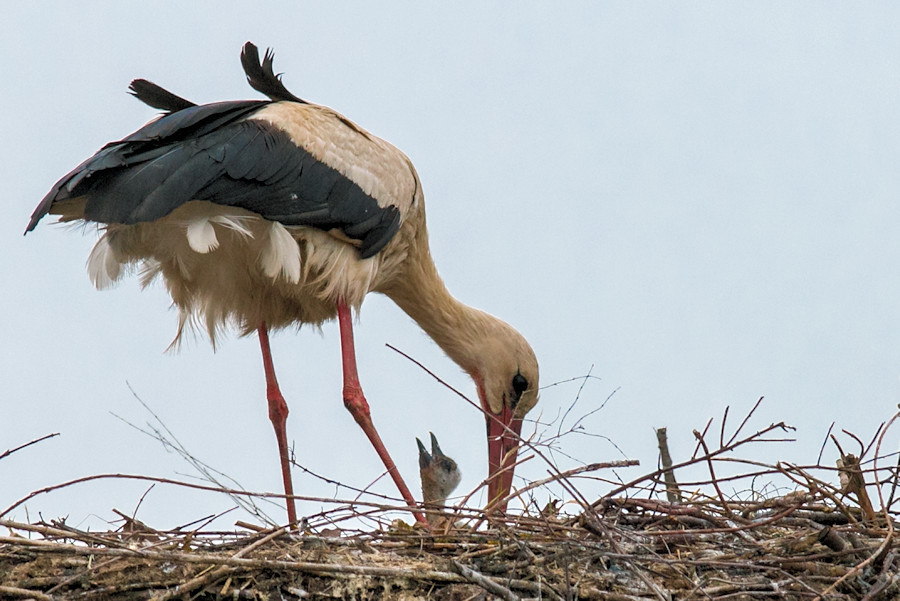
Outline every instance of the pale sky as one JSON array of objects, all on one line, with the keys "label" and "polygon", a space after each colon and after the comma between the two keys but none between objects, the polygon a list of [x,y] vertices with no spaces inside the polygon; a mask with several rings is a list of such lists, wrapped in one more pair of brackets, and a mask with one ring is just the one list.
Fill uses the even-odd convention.
[{"label": "pale sky", "polygon": [[[894,4],[840,5],[813,3],[451,3],[265,3],[140,3],[19,2],[6,7],[0,29],[4,202],[0,204],[0,273],[4,274],[0,375],[0,452],[53,431],[62,435],[0,460],[0,506],[5,507],[32,490],[90,474],[114,472],[185,478],[191,467],[111,414],[141,425],[151,417],[131,395],[129,384],[193,454],[254,490],[282,490],[257,341],[229,336],[215,353],[201,337],[175,354],[163,352],[175,333],[176,316],[161,284],[142,292],[134,276],[108,292],[94,291],[83,268],[97,233],[54,226],[48,217],[27,238],[21,235],[33,209],[55,181],[110,140],[121,139],[157,114],[125,93],[131,79],[142,76],[196,102],[260,97],[245,84],[238,57],[245,40],[276,49],[276,67],[293,93],[336,109],[409,154],[423,181],[433,255],[449,289],[461,300],[502,317],[526,335],[539,357],[544,385],[593,372],[567,422],[611,400],[584,423],[588,432],[607,437],[643,466],[619,472],[627,480],[656,468],[655,427],[667,426],[676,462],[694,450],[693,431],[731,404],[733,419],[766,396],[752,428],[783,420],[797,427],[797,443],[747,451],[754,458],[813,463],[831,421],[868,439],[900,402],[900,62],[899,8]],[[373,294],[365,303],[356,330],[360,375],[377,425],[411,488],[418,492],[416,440],[433,432],[464,472],[460,492],[474,487],[487,473],[483,417],[384,344],[398,346],[475,399],[472,382],[388,299]],[[299,464],[331,478],[364,488],[382,472],[381,464],[341,403],[340,354],[336,324],[274,335],[275,368],[292,412],[287,424]],[[132,511],[147,484],[105,481],[37,497],[8,517],[62,517],[95,527],[115,518],[111,508]],[[146,498],[137,517],[163,529],[230,507],[225,497],[157,486]],[[603,438],[565,437],[560,468],[623,457]],[[547,388],[531,417],[551,421],[572,404],[580,382]],[[295,488],[303,495],[330,496],[336,489],[295,471]],[[547,476],[536,459],[518,471],[527,479]],[[374,490],[395,494],[386,478]],[[832,465],[836,452],[828,446],[823,460]],[[589,497],[605,487],[584,484]]]}]

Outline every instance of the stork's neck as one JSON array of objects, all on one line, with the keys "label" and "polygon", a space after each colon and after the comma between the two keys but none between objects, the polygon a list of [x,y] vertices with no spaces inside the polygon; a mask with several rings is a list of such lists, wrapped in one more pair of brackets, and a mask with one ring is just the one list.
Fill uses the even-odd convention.
[{"label": "stork's neck", "polygon": [[484,312],[464,304],[451,295],[437,272],[425,239],[420,239],[412,246],[403,274],[385,293],[419,325],[442,349],[446,354],[464,370],[474,377],[479,370],[474,348],[491,330],[496,318]]}]

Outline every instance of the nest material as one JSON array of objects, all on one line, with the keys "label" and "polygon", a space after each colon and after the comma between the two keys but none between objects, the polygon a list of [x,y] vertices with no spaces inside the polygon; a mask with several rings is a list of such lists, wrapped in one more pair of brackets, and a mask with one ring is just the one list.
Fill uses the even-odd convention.
[{"label": "nest material", "polygon": [[[768,464],[734,456],[737,449],[751,443],[785,441],[774,436],[791,428],[778,422],[744,437],[740,435],[756,405],[729,438],[726,434],[726,410],[716,445],[708,443],[710,426],[696,434],[697,450],[689,460],[673,465],[664,451],[665,435],[659,437],[663,467],[627,483],[598,479],[613,487],[603,496],[589,503],[578,485],[588,473],[616,467],[624,462],[598,463],[560,473],[550,461],[552,477],[523,486],[516,493],[526,507],[521,514],[500,516],[461,507],[432,521],[432,528],[412,527],[395,518],[401,507],[336,501],[333,508],[304,523],[302,530],[262,529],[239,522],[236,532],[158,531],[125,516],[123,527],[113,532],[83,532],[62,522],[23,524],[2,517],[35,495],[79,483],[85,478],[34,492],[0,514],[0,523],[9,533],[0,537],[0,599],[160,600],[173,599],[350,599],[362,601],[425,599],[451,600],[506,599],[705,600],[810,599],[881,601],[900,598],[900,543],[897,539],[900,471],[896,453],[882,454],[882,442],[900,413],[879,428],[869,445],[848,433],[860,446],[859,458],[840,449],[838,467]],[[538,510],[533,493],[553,486],[568,493],[562,504],[550,503]],[[762,478],[779,480],[792,492],[765,495],[753,486]],[[679,485],[674,476],[694,473],[705,469],[707,477]],[[744,480],[750,493],[727,496],[722,491]],[[541,449],[529,441],[529,451],[544,459]],[[364,530],[349,524],[375,525]],[[143,480],[174,481],[132,476]]]},{"label": "nest material", "polygon": [[0,538],[0,597],[44,599],[352,599],[369,601],[419,599],[649,599],[896,599],[900,593],[900,566],[895,562],[900,546],[893,536],[894,523],[864,523],[858,510],[846,514],[803,493],[739,507],[731,503],[733,515],[727,518],[711,503],[673,503],[650,499],[608,499],[576,519],[549,515],[491,522],[475,531],[463,524],[447,525],[432,533],[396,522],[392,528],[377,532],[334,531],[334,537],[277,530],[239,533],[170,533],[154,531],[133,522],[118,532],[86,533],[63,524],[23,524],[1,520],[11,535]]}]

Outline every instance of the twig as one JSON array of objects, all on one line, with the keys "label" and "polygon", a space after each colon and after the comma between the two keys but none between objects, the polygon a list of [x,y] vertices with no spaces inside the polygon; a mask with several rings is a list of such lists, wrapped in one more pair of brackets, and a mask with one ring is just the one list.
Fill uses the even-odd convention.
[{"label": "twig", "polygon": [[54,597],[37,591],[17,587],[5,586],[0,586],[0,595],[8,595],[11,597],[23,597],[27,599],[36,599],[40,601],[54,601]]},{"label": "twig", "polygon": [[595,463],[571,469],[566,471],[553,474],[546,478],[531,482],[527,485],[514,491],[500,502],[507,502],[515,498],[521,497],[525,493],[533,489],[541,487],[553,482],[558,482],[572,477],[581,474],[597,471],[604,469],[610,469],[624,467],[630,467],[639,465],[639,460],[615,460],[617,461]]},{"label": "twig", "polygon": [[[167,601],[176,597],[186,595],[208,584],[218,580],[234,571],[235,567],[223,565],[204,574],[202,574],[154,598],[154,601]],[[268,535],[243,548],[231,556],[231,559],[237,559],[257,548],[274,539],[285,534],[290,526],[285,526],[275,529]]]},{"label": "twig", "polygon": [[[256,492],[191,483],[165,478],[131,474],[114,473],[116,474],[99,474],[78,478],[62,483],[46,487],[32,492],[15,502],[0,513],[1,518],[34,497],[74,485],[96,480],[111,479],[137,480],[167,484],[194,489],[234,495],[263,498],[273,498],[282,499],[287,497],[282,493]],[[398,505],[391,505],[360,501],[320,497],[294,495],[295,499],[299,500],[330,503],[335,504],[358,504],[377,508],[408,512],[413,510],[397,498]]]},{"label": "twig", "polygon": [[703,449],[710,476],[710,481],[717,494],[725,515],[733,517],[733,514],[727,500],[722,492],[717,479],[713,465],[711,453],[703,437],[698,431],[694,430],[694,434]]},{"label": "twig", "polygon": [[[743,439],[731,442],[729,445],[712,451],[709,456],[714,457],[731,451],[744,444],[756,441],[765,435],[779,428],[784,431],[793,430],[793,427],[787,425],[783,422],[771,425]],[[624,484],[615,488],[590,505],[593,508],[600,506],[605,500],[613,497],[634,487],[644,481],[657,479],[665,470],[661,468],[651,473]],[[690,459],[677,464],[673,465],[671,469],[679,469],[694,464],[699,461],[704,461],[708,458],[704,456]],[[700,446],[698,442],[698,450]]]},{"label": "twig", "polygon": [[822,443],[817,459],[817,464],[821,464],[823,454],[829,438],[831,434],[836,422],[833,421],[829,427],[825,437]]},{"label": "twig", "polygon": [[573,401],[566,410],[559,421],[557,435],[561,434],[563,425],[567,417],[577,404],[595,366],[592,364],[580,385]]},{"label": "twig", "polygon": [[33,440],[14,448],[8,450],[1,454],[0,455],[0,460],[1,460],[14,453],[30,446],[38,443],[53,437],[61,435],[57,432],[58,433],[52,433]]},{"label": "twig", "polygon": [[741,423],[732,435],[732,436],[728,441],[727,446],[731,445],[760,405],[764,398],[765,397],[760,397],[744,418]]},{"label": "twig", "polygon": [[[883,506],[888,529],[888,534],[876,552],[857,565],[850,571],[828,587],[817,599],[823,599],[831,592],[848,579],[861,571],[868,565],[879,559],[884,560],[892,542],[894,530],[892,521],[890,516],[887,512],[887,508]],[[900,416],[900,411],[891,418],[881,432],[876,449],[876,456],[878,453],[884,438],[891,426]],[[880,486],[878,489],[878,493],[883,505],[883,500]]]},{"label": "twig", "polygon": [[[137,393],[127,381],[126,384],[132,395],[152,417],[158,425],[157,427],[148,423],[149,432],[112,412],[112,415],[129,426],[161,443],[165,449],[174,451],[196,470],[203,480],[223,488],[235,488],[239,489],[243,486],[232,477],[202,461],[191,453],[181,442],[163,421]],[[272,526],[277,524],[263,509],[255,504],[252,497],[232,496],[233,501],[249,513]],[[233,486],[227,487],[221,482],[219,478],[229,481]]]},{"label": "twig", "polygon": [[498,596],[507,601],[520,601],[520,597],[507,588],[488,578],[476,571],[463,565],[459,562],[455,560],[451,560],[451,564],[458,573],[470,582],[479,586],[488,592]]}]

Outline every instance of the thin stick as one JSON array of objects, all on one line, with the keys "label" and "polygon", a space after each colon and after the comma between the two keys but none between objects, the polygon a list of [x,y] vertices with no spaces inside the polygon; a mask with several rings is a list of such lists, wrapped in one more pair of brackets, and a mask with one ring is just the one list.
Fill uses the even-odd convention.
[{"label": "thin stick", "polygon": [[[776,429],[789,430],[793,430],[793,427],[787,425],[783,422],[771,425],[743,439],[731,443],[725,447],[715,450],[710,453],[710,457],[717,457],[747,443],[754,442],[763,436]],[[653,472],[617,487],[593,503],[592,502],[591,507],[595,508],[602,504],[604,501],[632,488],[643,481],[649,480],[653,480],[661,476],[664,470],[661,468]],[[695,458],[673,465],[671,469],[679,469],[707,459],[707,457],[703,457]],[[700,448],[699,442],[697,447]]]},{"label": "thin stick", "polygon": [[836,422],[833,421],[829,427],[820,449],[817,459],[817,464],[821,464],[823,454],[829,438],[831,434]]},{"label": "thin stick", "polygon": [[728,441],[729,446],[734,441],[741,431],[760,405],[764,397],[761,396],[747,414],[737,429],[732,436]]},{"label": "thin stick", "polygon": [[[96,480],[109,479],[121,479],[154,482],[219,493],[252,497],[282,499],[286,497],[283,493],[257,492],[190,483],[171,479],[141,475],[116,473],[117,474],[100,474],[78,478],[59,484],[46,487],[32,492],[15,502],[0,513],[1,518],[34,497],[74,485]],[[375,508],[409,512],[413,510],[405,505],[391,505],[360,501],[322,497],[312,497],[293,495],[296,500],[350,505],[360,504]]]},{"label": "thin stick", "polygon": [[50,438],[55,437],[60,435],[60,433],[52,433],[26,443],[12,449],[10,449],[1,454],[0,455],[0,460],[18,451],[43,441]]}]

